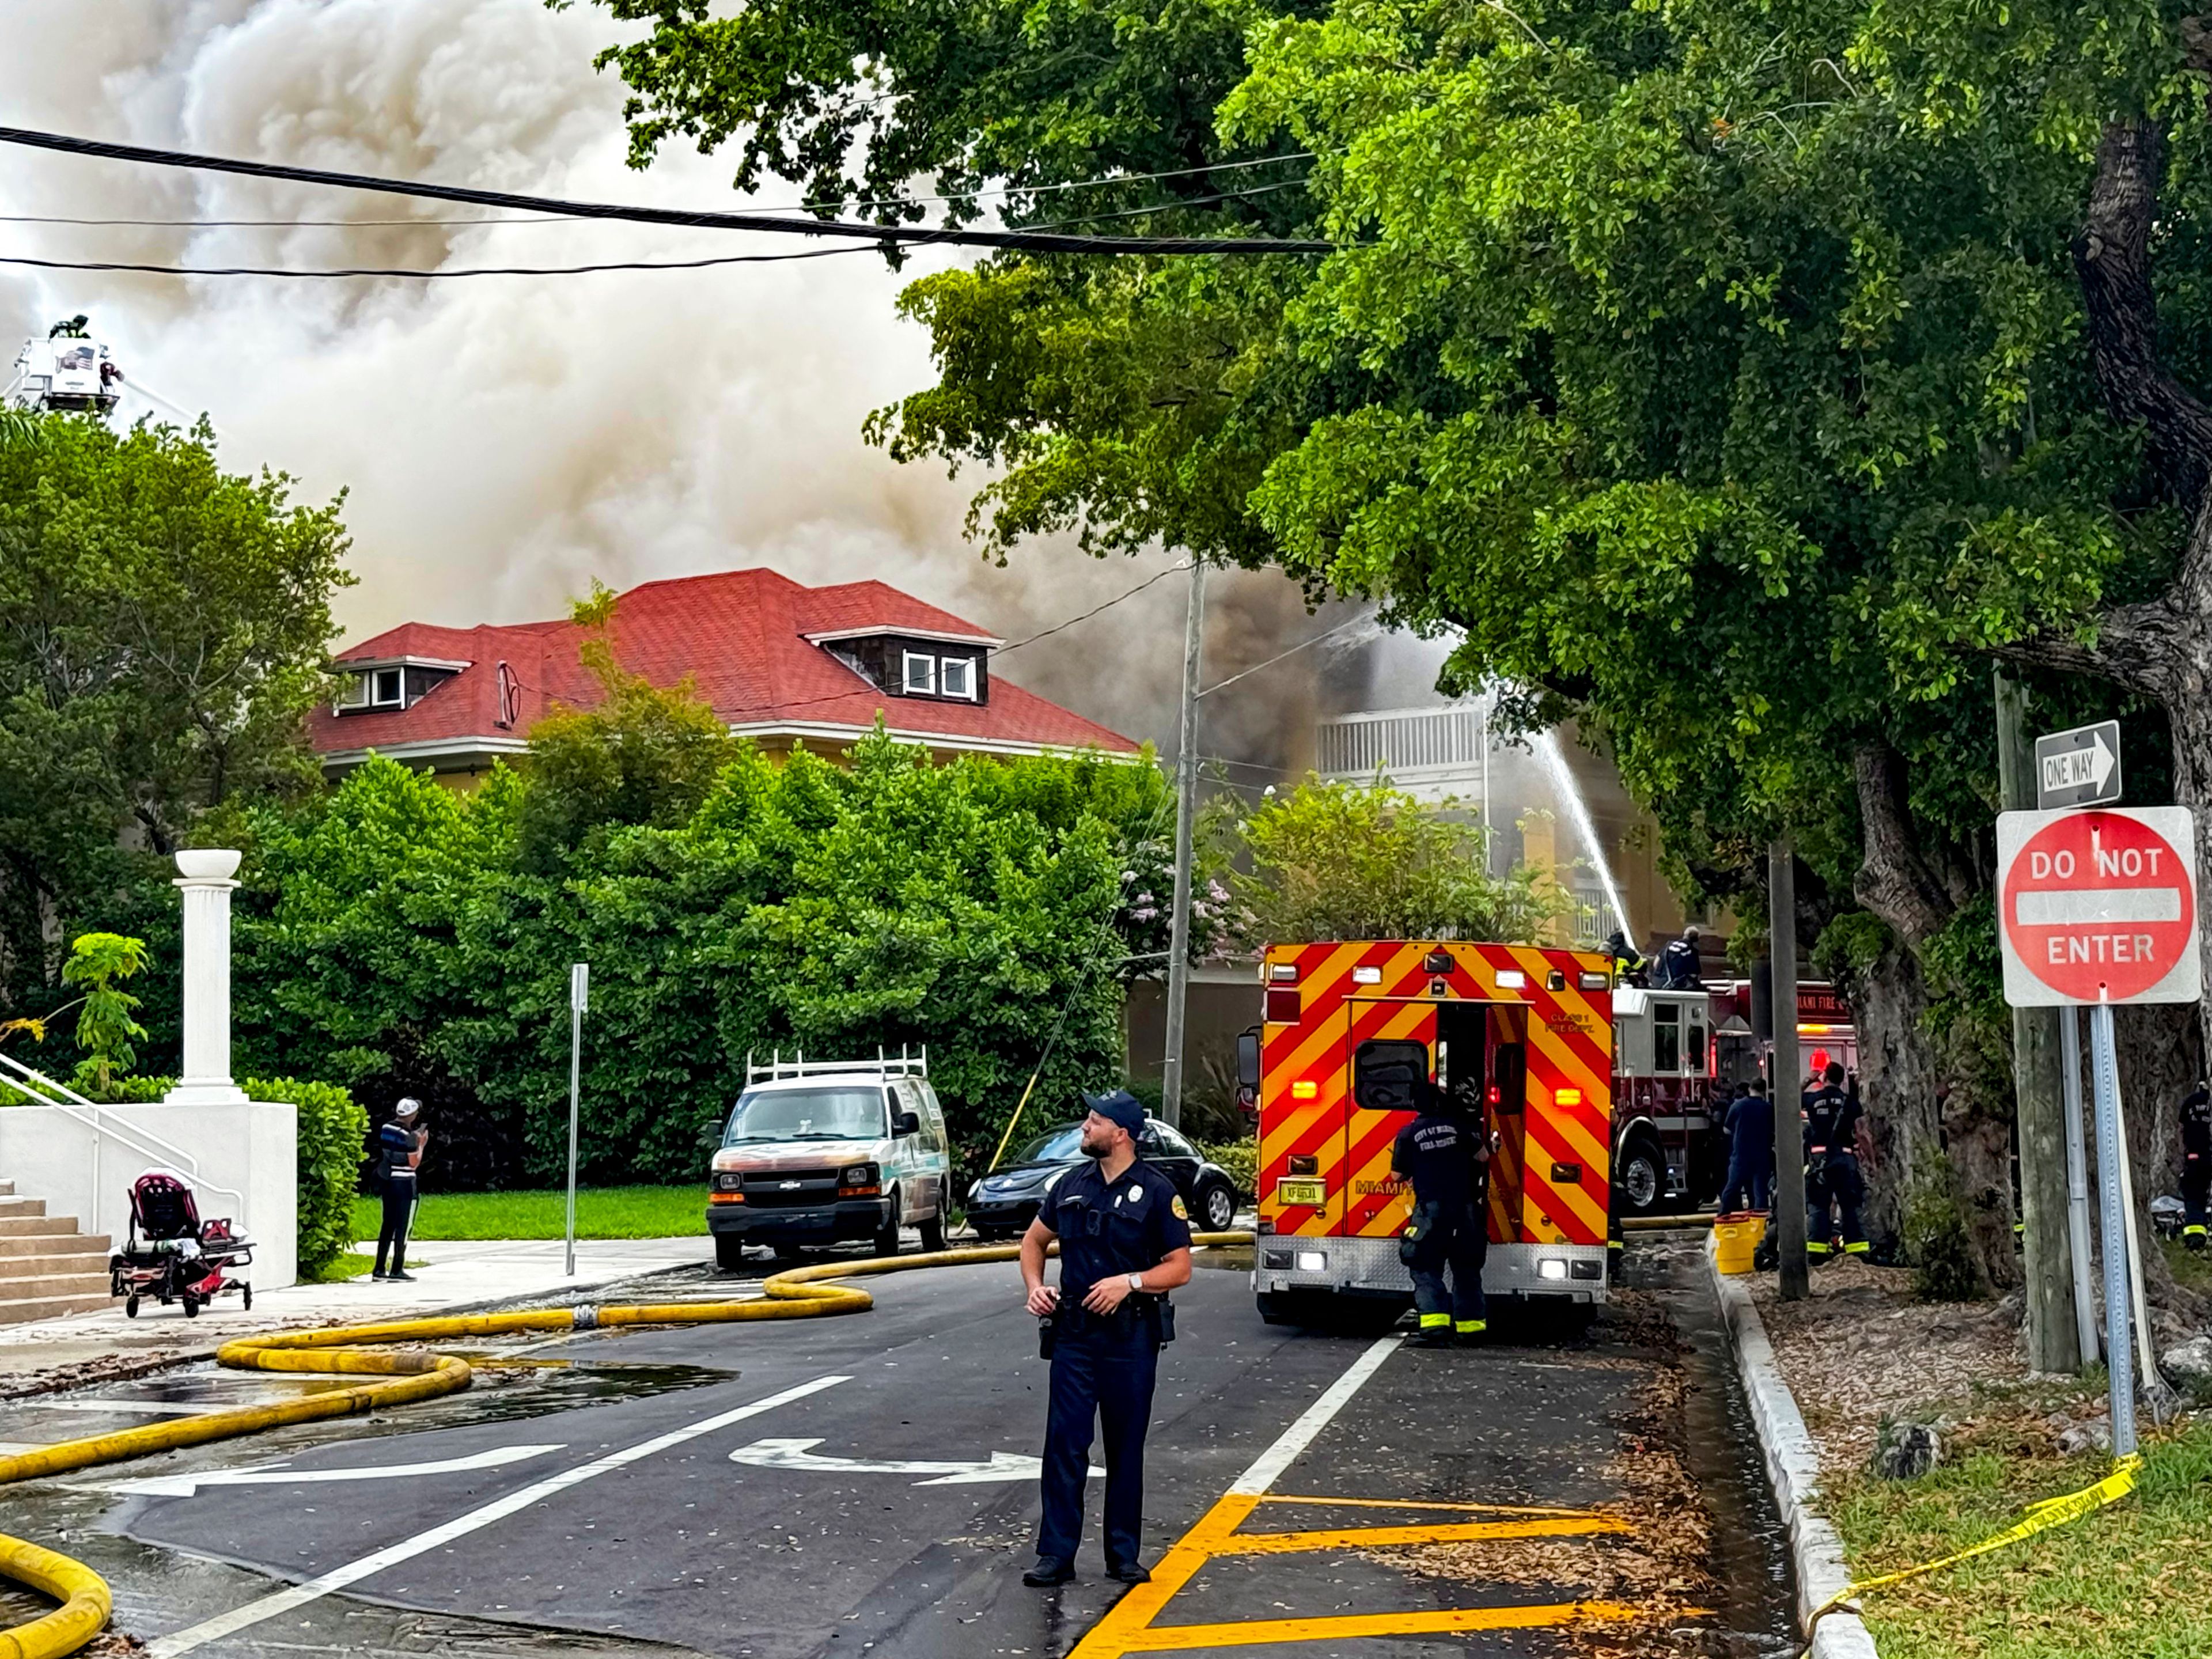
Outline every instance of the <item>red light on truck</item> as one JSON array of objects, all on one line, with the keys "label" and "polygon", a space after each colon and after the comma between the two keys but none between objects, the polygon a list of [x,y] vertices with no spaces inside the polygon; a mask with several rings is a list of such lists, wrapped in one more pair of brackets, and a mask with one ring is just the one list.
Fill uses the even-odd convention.
[{"label": "red light on truck", "polygon": [[1493,1084],[1488,1086],[1486,1091],[1486,1101],[1488,1105],[1496,1106],[1502,1103],[1503,1091],[1499,1085]]},{"label": "red light on truck", "polygon": [[1302,1010],[1301,994],[1297,990],[1270,988],[1266,994],[1265,1018],[1270,1023],[1295,1024],[1300,1019]]}]

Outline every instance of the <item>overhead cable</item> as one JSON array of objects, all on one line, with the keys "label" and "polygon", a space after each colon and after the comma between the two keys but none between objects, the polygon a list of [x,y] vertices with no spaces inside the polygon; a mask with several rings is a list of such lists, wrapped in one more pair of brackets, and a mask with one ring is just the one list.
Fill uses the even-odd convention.
[{"label": "overhead cable", "polygon": [[1356,617],[1296,644],[1240,672],[1201,690],[1196,695],[1202,697],[1220,690],[1311,647],[1323,642],[1355,627],[1375,622],[1372,612]]},{"label": "overhead cable", "polygon": [[1190,568],[1190,561],[1184,561],[1170,566],[1086,611],[999,648],[995,654],[1000,657],[1087,620],[1135,595],[1168,576]]},{"label": "overhead cable", "polygon": [[[270,218],[169,219],[17,215],[0,215],[0,223],[27,223],[95,227],[172,228],[350,228],[559,224],[568,222],[568,215],[545,214],[456,219],[289,219]],[[1107,175],[1094,178],[923,196],[856,198],[848,205],[854,210],[908,204],[921,205],[982,200],[1001,197],[1101,188],[1257,167],[1275,163],[1315,159],[1316,151],[1296,151],[1272,156],[1152,173]],[[758,212],[811,212],[823,204],[802,202],[752,210]]]},{"label": "overhead cable", "polygon": [[88,139],[33,130],[0,126],[0,143],[146,165],[206,171],[580,218],[842,239],[880,245],[976,246],[1017,252],[1174,255],[1194,254],[1325,254],[1335,250],[1328,241],[1270,238],[1096,237],[1024,231],[957,229],[878,225],[841,220],[804,220],[752,212],[711,212],[571,200],[458,185],[425,183]]}]

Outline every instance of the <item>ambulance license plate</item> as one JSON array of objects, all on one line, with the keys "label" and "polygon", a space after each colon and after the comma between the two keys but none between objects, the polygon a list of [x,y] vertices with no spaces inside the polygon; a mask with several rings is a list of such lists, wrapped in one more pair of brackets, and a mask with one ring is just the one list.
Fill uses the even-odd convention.
[{"label": "ambulance license plate", "polygon": [[1324,1182],[1319,1179],[1285,1178],[1278,1181],[1275,1189],[1276,1200],[1282,1205],[1319,1208],[1326,1203],[1326,1188]]}]

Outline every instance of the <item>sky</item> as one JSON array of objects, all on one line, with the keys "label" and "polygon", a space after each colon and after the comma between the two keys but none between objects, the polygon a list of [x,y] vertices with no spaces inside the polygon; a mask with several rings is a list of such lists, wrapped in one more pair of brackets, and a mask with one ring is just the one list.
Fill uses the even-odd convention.
[{"label": "sky", "polygon": [[[437,281],[199,278],[0,269],[0,342],[82,310],[130,378],[125,415],[210,416],[227,466],[288,471],[307,501],[345,492],[357,585],[337,599],[344,635],[359,638],[408,618],[461,625],[556,616],[596,578],[612,585],[759,564],[811,584],[879,577],[1015,640],[1105,601],[1174,562],[1168,553],[1096,562],[1065,542],[1027,544],[1000,568],[962,536],[975,475],[894,463],[860,437],[866,412],[933,380],[925,333],[894,312],[902,285],[960,255],[932,250],[896,274],[866,252],[714,270]],[[790,204],[796,187],[774,183],[749,200],[727,187],[734,162],[672,145],[647,173],[625,167],[620,82],[590,67],[619,27],[588,5],[558,12],[526,0],[0,0],[0,31],[18,68],[0,102],[0,124],[311,166],[562,196],[723,209]],[[0,215],[144,219],[280,219],[279,228],[0,224],[0,252],[170,263],[447,267],[792,251],[787,240],[589,222],[453,224],[483,210],[0,149]],[[1178,576],[1004,664],[1008,678],[1171,751],[1186,592]],[[1442,647],[1372,642],[1304,653],[1210,703],[1200,748],[1239,762],[1246,782],[1298,760],[1312,701],[1425,702]],[[1309,617],[1293,585],[1276,574],[1231,572],[1212,580],[1206,680],[1220,678],[1344,620],[1346,609]]]}]

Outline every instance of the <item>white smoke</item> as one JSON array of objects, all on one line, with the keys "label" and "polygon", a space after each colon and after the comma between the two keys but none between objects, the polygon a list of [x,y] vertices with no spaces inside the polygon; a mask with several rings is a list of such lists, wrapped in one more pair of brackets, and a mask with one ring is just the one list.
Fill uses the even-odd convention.
[{"label": "white smoke", "polygon": [[[868,252],[794,263],[551,278],[487,277],[434,283],[173,277],[0,268],[0,341],[83,310],[137,388],[213,422],[228,465],[289,471],[310,501],[346,489],[358,586],[340,597],[340,622],[356,637],[412,617],[458,624],[554,616],[596,575],[613,585],[760,562],[812,584],[878,576],[1015,639],[1099,603],[1170,561],[1089,561],[1066,545],[1026,548],[1005,569],[984,562],[960,533],[975,475],[896,465],[860,437],[865,413],[933,380],[924,332],[893,313],[902,283],[958,256],[933,251],[897,274]],[[15,70],[1,104],[7,124],[358,172],[641,204],[737,207],[729,160],[672,146],[648,173],[627,169],[619,81],[589,64],[618,27],[588,6],[557,13],[523,0],[0,0]],[[0,252],[201,264],[466,266],[799,252],[794,240],[596,223],[437,224],[486,216],[473,208],[12,150],[0,151],[0,212],[100,218],[348,220],[346,226],[208,228],[0,224]],[[1171,740],[1185,595],[1173,578],[1079,629],[1007,660],[1009,677],[1135,736]],[[1207,748],[1297,765],[1313,672],[1293,661],[1217,700]],[[1213,586],[1230,621],[1214,632],[1209,680],[1325,627],[1279,577],[1229,573]],[[796,187],[775,183],[757,202],[786,205]]]}]

